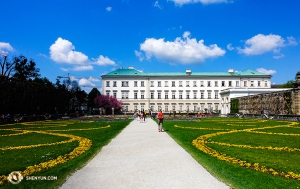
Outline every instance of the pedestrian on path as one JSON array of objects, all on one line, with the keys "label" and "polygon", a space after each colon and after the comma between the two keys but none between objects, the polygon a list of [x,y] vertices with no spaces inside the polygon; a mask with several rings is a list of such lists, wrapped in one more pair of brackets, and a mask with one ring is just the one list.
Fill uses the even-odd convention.
[{"label": "pedestrian on path", "polygon": [[157,114],[158,122],[158,131],[161,132],[162,132],[162,126],[164,117],[164,113],[163,115],[162,110],[159,110],[161,111]]}]

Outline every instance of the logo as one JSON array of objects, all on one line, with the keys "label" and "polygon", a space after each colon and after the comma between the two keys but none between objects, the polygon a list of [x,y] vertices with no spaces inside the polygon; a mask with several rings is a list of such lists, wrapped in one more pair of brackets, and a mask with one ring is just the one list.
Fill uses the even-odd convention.
[{"label": "logo", "polygon": [[18,171],[14,171],[12,172],[11,172],[7,178],[12,184],[19,184],[23,179],[23,178],[22,174]]}]

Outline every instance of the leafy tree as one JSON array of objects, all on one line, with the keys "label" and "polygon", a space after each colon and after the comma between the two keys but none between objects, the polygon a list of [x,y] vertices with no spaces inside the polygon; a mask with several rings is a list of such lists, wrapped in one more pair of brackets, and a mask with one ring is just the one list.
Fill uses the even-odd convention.
[{"label": "leafy tree", "polygon": [[40,78],[36,77],[33,81],[34,82],[42,85],[45,86],[52,88],[55,88],[54,84],[47,78],[46,77],[42,78]]},{"label": "leafy tree", "polygon": [[292,84],[296,81],[292,80],[288,80],[290,81],[286,81],[288,82],[277,87],[278,88],[293,88],[294,86],[294,84]]},{"label": "leafy tree", "polygon": [[88,98],[88,105],[87,103],[89,110],[90,108],[92,109],[96,107],[96,105],[94,101],[94,100],[97,96],[101,95],[101,94],[98,90],[97,88],[93,88],[88,95],[87,100]]},{"label": "leafy tree", "polygon": [[111,110],[113,108],[116,110],[120,110],[122,107],[122,102],[117,100],[114,96],[100,95],[96,97],[94,101],[96,105],[100,108],[104,108],[106,110]]},{"label": "leafy tree", "polygon": [[32,59],[28,61],[28,60],[25,56],[21,55],[22,56],[16,57],[13,60],[14,67],[13,71],[14,73],[13,77],[14,77],[21,80],[31,80],[35,78],[40,76],[38,67],[37,69],[36,66],[36,64]]}]

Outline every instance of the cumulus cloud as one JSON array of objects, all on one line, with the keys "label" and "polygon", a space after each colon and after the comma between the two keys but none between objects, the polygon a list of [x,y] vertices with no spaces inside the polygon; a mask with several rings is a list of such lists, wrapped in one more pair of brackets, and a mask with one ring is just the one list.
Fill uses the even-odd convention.
[{"label": "cumulus cloud", "polygon": [[160,9],[162,9],[164,7],[160,4],[159,3],[157,0],[154,4],[154,7],[156,7]]},{"label": "cumulus cloud", "polygon": [[94,59],[94,64],[101,65],[101,66],[108,65],[112,65],[112,66],[116,65],[116,63],[107,57],[105,57],[101,55],[96,59]]},{"label": "cumulus cloud", "polygon": [[90,60],[87,55],[81,52],[75,51],[75,46],[69,41],[60,37],[55,41],[55,43],[50,46],[50,58],[57,63],[64,64],[68,64],[74,67],[70,68],[62,68],[60,69],[65,70],[82,71],[93,70],[93,65],[103,66],[108,65],[116,65],[115,62],[108,58],[101,55],[98,58]]},{"label": "cumulus cloud", "polygon": [[71,42],[67,40],[63,39],[59,37],[55,42],[55,43],[50,46],[50,58],[56,62],[59,63],[78,64],[82,64],[88,62],[88,57],[84,54],[80,52],[75,51],[74,52],[75,48]]},{"label": "cumulus cloud", "polygon": [[97,86],[89,80],[85,78],[83,78],[79,80],[78,84],[79,86],[88,87],[92,87]]},{"label": "cumulus cloud", "polygon": [[108,7],[107,6],[106,11],[110,12],[112,9],[112,7]]},{"label": "cumulus cloud", "polygon": [[[203,62],[209,58],[214,58],[225,55],[225,51],[220,48],[215,44],[207,46],[204,45],[204,40],[200,40],[198,41],[194,38],[190,38],[190,32],[186,31],[188,32],[184,32],[183,37],[178,37],[173,41],[165,41],[164,38],[157,39],[153,38],[149,38],[144,41],[140,46],[140,52],[136,51],[135,53],[137,57],[141,60],[144,55],[148,59],[154,57],[159,60],[164,62],[186,64],[190,64]],[[145,53],[142,55],[141,53]]]},{"label": "cumulus cloud", "polygon": [[248,55],[257,55],[262,54],[269,51],[279,51],[280,48],[284,46],[284,43],[285,41],[281,36],[277,35],[270,34],[268,35],[259,34],[255,36],[247,40],[246,40],[244,48],[238,48],[239,53],[245,54]]},{"label": "cumulus cloud", "polygon": [[258,71],[258,72],[266,74],[271,75],[275,74],[277,72],[274,70],[267,70],[263,68],[257,68],[256,71]]},{"label": "cumulus cloud", "polygon": [[167,0],[169,1],[173,1],[176,5],[181,6],[185,4],[197,3],[208,4],[221,3],[225,3],[233,1],[231,0]]},{"label": "cumulus cloud", "polygon": [[4,42],[0,42],[0,55],[7,56],[9,52],[10,50],[10,52],[14,51],[13,47],[8,43]]}]

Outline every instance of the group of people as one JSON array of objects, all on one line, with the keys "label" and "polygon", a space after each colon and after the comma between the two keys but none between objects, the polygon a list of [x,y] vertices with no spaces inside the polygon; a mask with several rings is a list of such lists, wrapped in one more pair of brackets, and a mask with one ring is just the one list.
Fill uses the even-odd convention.
[{"label": "group of people", "polygon": [[134,113],[134,119],[136,119],[136,120],[141,122],[145,122],[146,115],[146,111],[144,110],[137,112]]},{"label": "group of people", "polygon": [[[146,111],[144,110],[137,112],[134,113],[134,119],[141,122],[145,122],[146,115]],[[162,132],[162,126],[164,117],[164,113],[163,115],[162,110],[160,110],[158,114],[157,113],[156,117],[158,120],[158,132]],[[152,114],[150,113],[151,118],[152,118]]]}]

